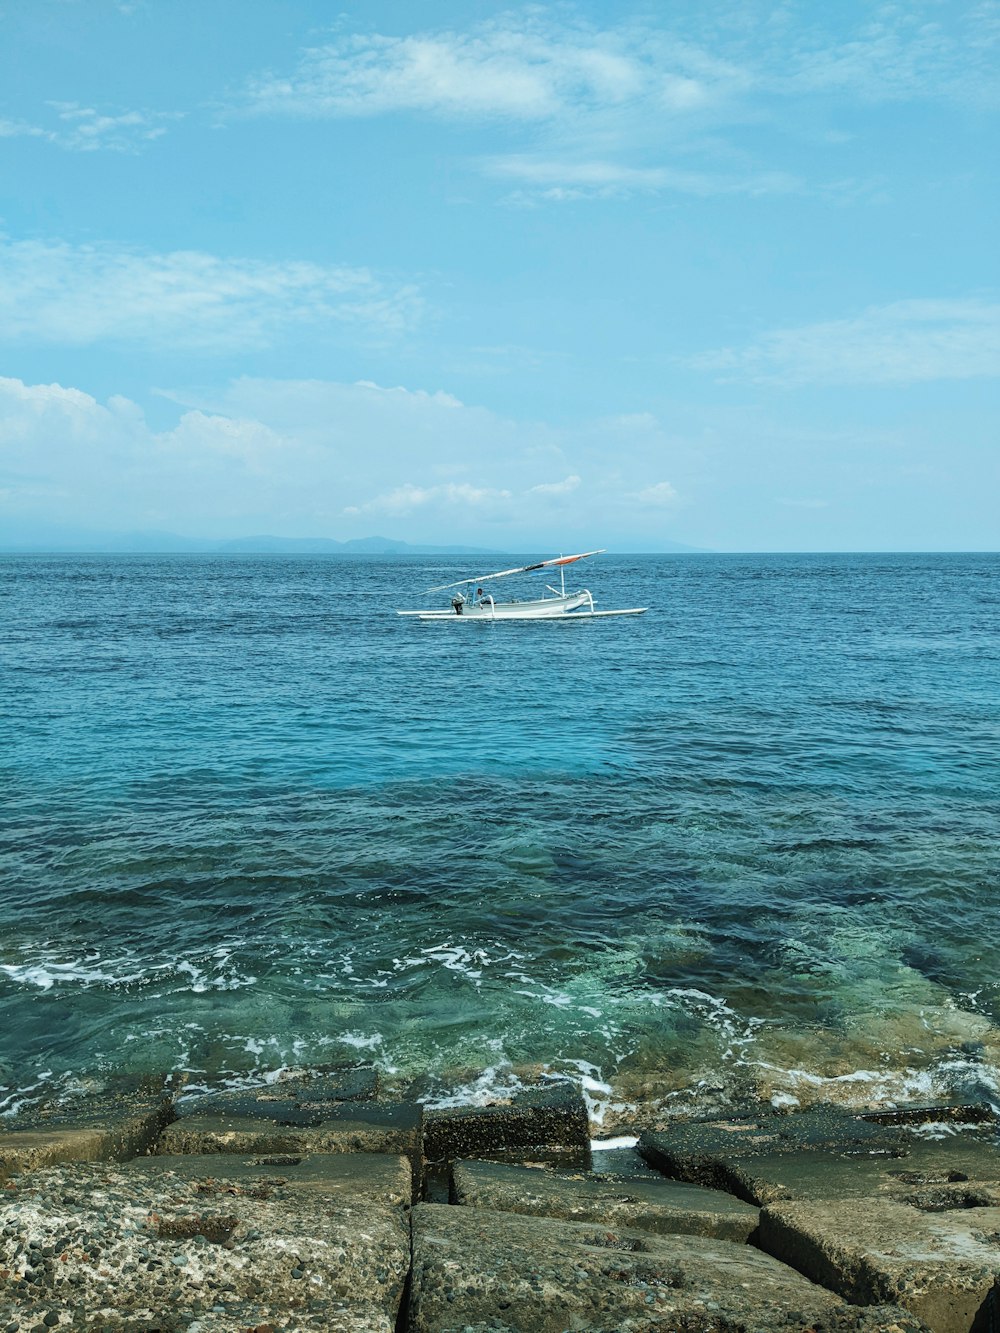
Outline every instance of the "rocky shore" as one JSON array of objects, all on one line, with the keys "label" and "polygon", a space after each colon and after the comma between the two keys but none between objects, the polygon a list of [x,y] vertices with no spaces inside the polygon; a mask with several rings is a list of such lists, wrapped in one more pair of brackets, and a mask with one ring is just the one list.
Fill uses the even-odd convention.
[{"label": "rocky shore", "polygon": [[985,1333],[1000,1328],[1000,1143],[993,1113],[978,1106],[848,1114],[834,1108],[685,1123],[639,1133],[636,1147],[592,1149],[586,1105],[574,1083],[550,1079],[495,1105],[426,1110],[419,1103],[384,1099],[374,1070],[332,1070],[243,1092],[174,1100],[151,1085],[108,1092],[101,1100],[33,1112],[0,1132],[0,1333],[77,1327],[118,1333],[275,1333],[279,1330],[334,1330],[338,1333],[494,1333],[504,1330],[712,1333],[849,1333]]}]

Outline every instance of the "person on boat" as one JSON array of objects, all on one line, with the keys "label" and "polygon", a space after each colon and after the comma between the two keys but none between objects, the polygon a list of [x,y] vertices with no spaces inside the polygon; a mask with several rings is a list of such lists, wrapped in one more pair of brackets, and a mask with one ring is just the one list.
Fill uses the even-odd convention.
[{"label": "person on boat", "polygon": [[482,587],[477,587],[476,596],[478,602],[480,606],[487,605],[492,599],[484,591]]}]

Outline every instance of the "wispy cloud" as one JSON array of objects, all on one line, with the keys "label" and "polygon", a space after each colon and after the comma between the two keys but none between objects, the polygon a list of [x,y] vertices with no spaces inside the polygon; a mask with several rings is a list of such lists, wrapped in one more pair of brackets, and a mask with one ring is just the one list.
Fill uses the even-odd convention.
[{"label": "wispy cloud", "polygon": [[631,494],[630,498],[645,506],[662,507],[674,504],[678,498],[678,494],[674,486],[669,481],[660,481]]},{"label": "wispy cloud", "polygon": [[636,167],[616,162],[572,159],[560,160],[528,155],[512,155],[488,159],[483,166],[488,174],[521,182],[550,199],[564,199],[666,191],[705,197],[724,194],[756,195],[797,193],[803,187],[793,176],[782,172],[765,172],[743,175],[699,172],[662,167]]},{"label": "wispy cloud", "polygon": [[470,506],[474,508],[492,507],[511,498],[510,490],[474,486],[467,483],[449,483],[427,486],[406,483],[359,505],[346,506],[344,515],[379,514],[393,516],[403,516],[428,507],[455,506]]},{"label": "wispy cloud", "polygon": [[420,295],[412,286],[390,284],[366,269],[291,261],[278,263],[189,252],[150,253],[104,246],[32,241],[15,242],[0,238],[0,338],[84,345],[106,340],[176,345],[218,352],[269,345],[290,324],[332,322],[351,325],[377,338],[397,336],[419,317]]},{"label": "wispy cloud", "polygon": [[818,24],[791,34],[786,49],[786,67],[778,71],[774,54],[769,54],[769,79],[784,93],[845,92],[872,102],[940,99],[997,104],[996,58],[1000,39],[1000,10],[993,0],[982,2],[947,8],[922,2],[905,6],[888,3],[875,5],[854,33],[836,38]]},{"label": "wispy cloud", "polygon": [[566,496],[576,491],[581,486],[581,477],[575,474],[571,474],[560,481],[549,483],[540,483],[530,488],[529,494],[554,497]]},{"label": "wispy cloud", "polygon": [[848,16],[831,11],[825,19],[760,2],[673,13],[659,23],[627,20],[606,28],[591,24],[569,8],[547,12],[533,5],[463,30],[424,30],[401,36],[347,33],[304,50],[290,72],[264,72],[248,82],[241,99],[242,107],[262,113],[320,117],[418,112],[448,117],[508,118],[518,121],[545,121],[595,110],[640,106],[647,112],[691,114],[767,93],[792,97],[841,92],[875,101],[945,99],[967,100],[996,94],[993,62],[1000,39],[1000,18],[995,0],[951,7],[918,0],[907,7],[886,3],[872,6],[852,28]]},{"label": "wispy cloud", "polygon": [[976,299],[954,300],[923,299],[902,301],[867,309],[855,317],[771,331],[744,347],[719,349],[692,359],[697,369],[718,372],[722,377],[788,384],[898,385],[931,380],[995,377],[1000,373],[1000,305]]},{"label": "wispy cloud", "polygon": [[21,120],[0,119],[0,138],[26,137],[40,139],[64,149],[84,152],[109,151],[125,153],[136,153],[146,144],[166,134],[169,124],[183,118],[183,113],[140,110],[109,112],[71,102],[50,101],[46,104],[47,112],[43,123],[36,124]]},{"label": "wispy cloud", "polygon": [[[871,6],[853,25],[839,10],[826,14],[752,0],[729,8],[692,6],[656,21],[630,19],[601,28],[568,7],[546,10],[534,5],[464,29],[425,30],[403,35],[341,33],[303,51],[291,70],[264,72],[247,83],[234,109],[245,113],[320,118],[418,114],[445,120],[491,122],[516,143],[517,152],[483,157],[478,165],[489,175],[517,179],[538,198],[570,199],[639,191],[678,191],[700,195],[781,193],[799,187],[785,172],[752,164],[734,171],[742,156],[726,141],[749,123],[794,124],[787,111],[817,98],[842,103],[945,100],[978,104],[999,101],[994,73],[999,22],[996,0],[944,8],[931,0]],[[701,162],[717,153],[728,169],[690,171],[681,156],[697,149]]]},{"label": "wispy cloud", "polygon": [[53,134],[39,126],[33,125],[23,121],[0,118],[0,138],[30,137],[50,139],[54,138]]},{"label": "wispy cloud", "polygon": [[420,486],[409,482],[380,494],[362,504],[347,506],[343,512],[347,516],[370,515],[405,516],[425,509],[477,511],[486,520],[510,517],[512,500],[522,510],[527,506],[550,508],[580,489],[583,481],[579,475],[572,474],[559,481],[538,483],[519,490],[452,482]]},{"label": "wispy cloud", "polygon": [[50,137],[61,146],[81,151],[112,150],[122,152],[136,152],[140,146],[163,136],[167,131],[168,124],[181,118],[180,113],[173,113],[132,110],[114,114],[70,102],[50,102],[50,106],[56,114],[59,124]]},{"label": "wispy cloud", "polygon": [[742,72],[655,29],[634,26],[600,29],[562,9],[558,18],[534,6],[464,31],[425,31],[406,36],[344,35],[305,51],[293,71],[261,75],[246,87],[240,109],[257,114],[317,117],[354,117],[409,113],[449,120],[491,122],[516,138],[531,138],[518,153],[484,157],[478,165],[488,175],[516,180],[541,197],[564,198],[690,187],[693,181],[649,158],[649,126],[658,125],[652,148],[653,158],[661,157],[668,123],[705,110],[742,81]]},{"label": "wispy cloud", "polygon": [[402,37],[350,35],[304,51],[296,68],[287,75],[268,73],[252,81],[246,91],[246,104],[257,111],[312,116],[374,115],[400,111],[418,111],[447,116],[511,117],[522,120],[549,119],[582,102],[601,105],[622,103],[641,91],[646,76],[637,53],[626,48],[616,35],[582,30],[555,30],[536,13],[525,13],[520,20],[486,24],[468,32],[419,33]]}]

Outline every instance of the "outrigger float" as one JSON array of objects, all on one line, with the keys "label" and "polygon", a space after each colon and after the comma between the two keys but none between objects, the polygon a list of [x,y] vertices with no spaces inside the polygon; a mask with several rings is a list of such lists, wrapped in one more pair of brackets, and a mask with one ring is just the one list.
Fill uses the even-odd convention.
[{"label": "outrigger float", "polygon": [[[605,610],[595,610],[594,599],[589,589],[566,592],[565,566],[602,553],[603,549],[568,556],[564,556],[431,588],[427,593],[444,592],[476,587],[473,594],[455,591],[450,609],[399,610],[397,614],[425,621],[441,621],[460,622],[490,620],[574,620],[643,614],[646,607]],[[536,599],[499,601],[481,586],[487,582],[556,567],[560,568],[560,588],[546,585],[548,595]]]}]

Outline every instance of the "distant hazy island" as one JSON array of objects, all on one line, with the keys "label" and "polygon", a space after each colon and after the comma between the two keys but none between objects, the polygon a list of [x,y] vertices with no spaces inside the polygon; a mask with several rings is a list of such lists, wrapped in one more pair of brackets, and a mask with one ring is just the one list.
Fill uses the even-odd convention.
[{"label": "distant hazy island", "polygon": [[418,545],[378,536],[340,541],[328,538],[294,538],[269,535],[254,535],[223,540],[190,538],[167,532],[98,533],[50,531],[16,537],[0,533],[0,551],[9,553],[156,554],[190,553],[195,554],[352,554],[473,555],[497,554],[496,549],[456,545]]},{"label": "distant hazy island", "polygon": [[[0,552],[10,553],[153,554],[254,554],[429,555],[469,555],[480,556],[504,554],[499,548],[438,544],[415,544],[380,536],[372,536],[341,541],[323,537],[294,538],[269,535],[256,535],[222,540],[185,537],[164,531],[108,533],[51,528],[36,528],[18,533],[0,532]],[[659,546],[662,552],[695,552],[698,548],[664,540]]]}]

